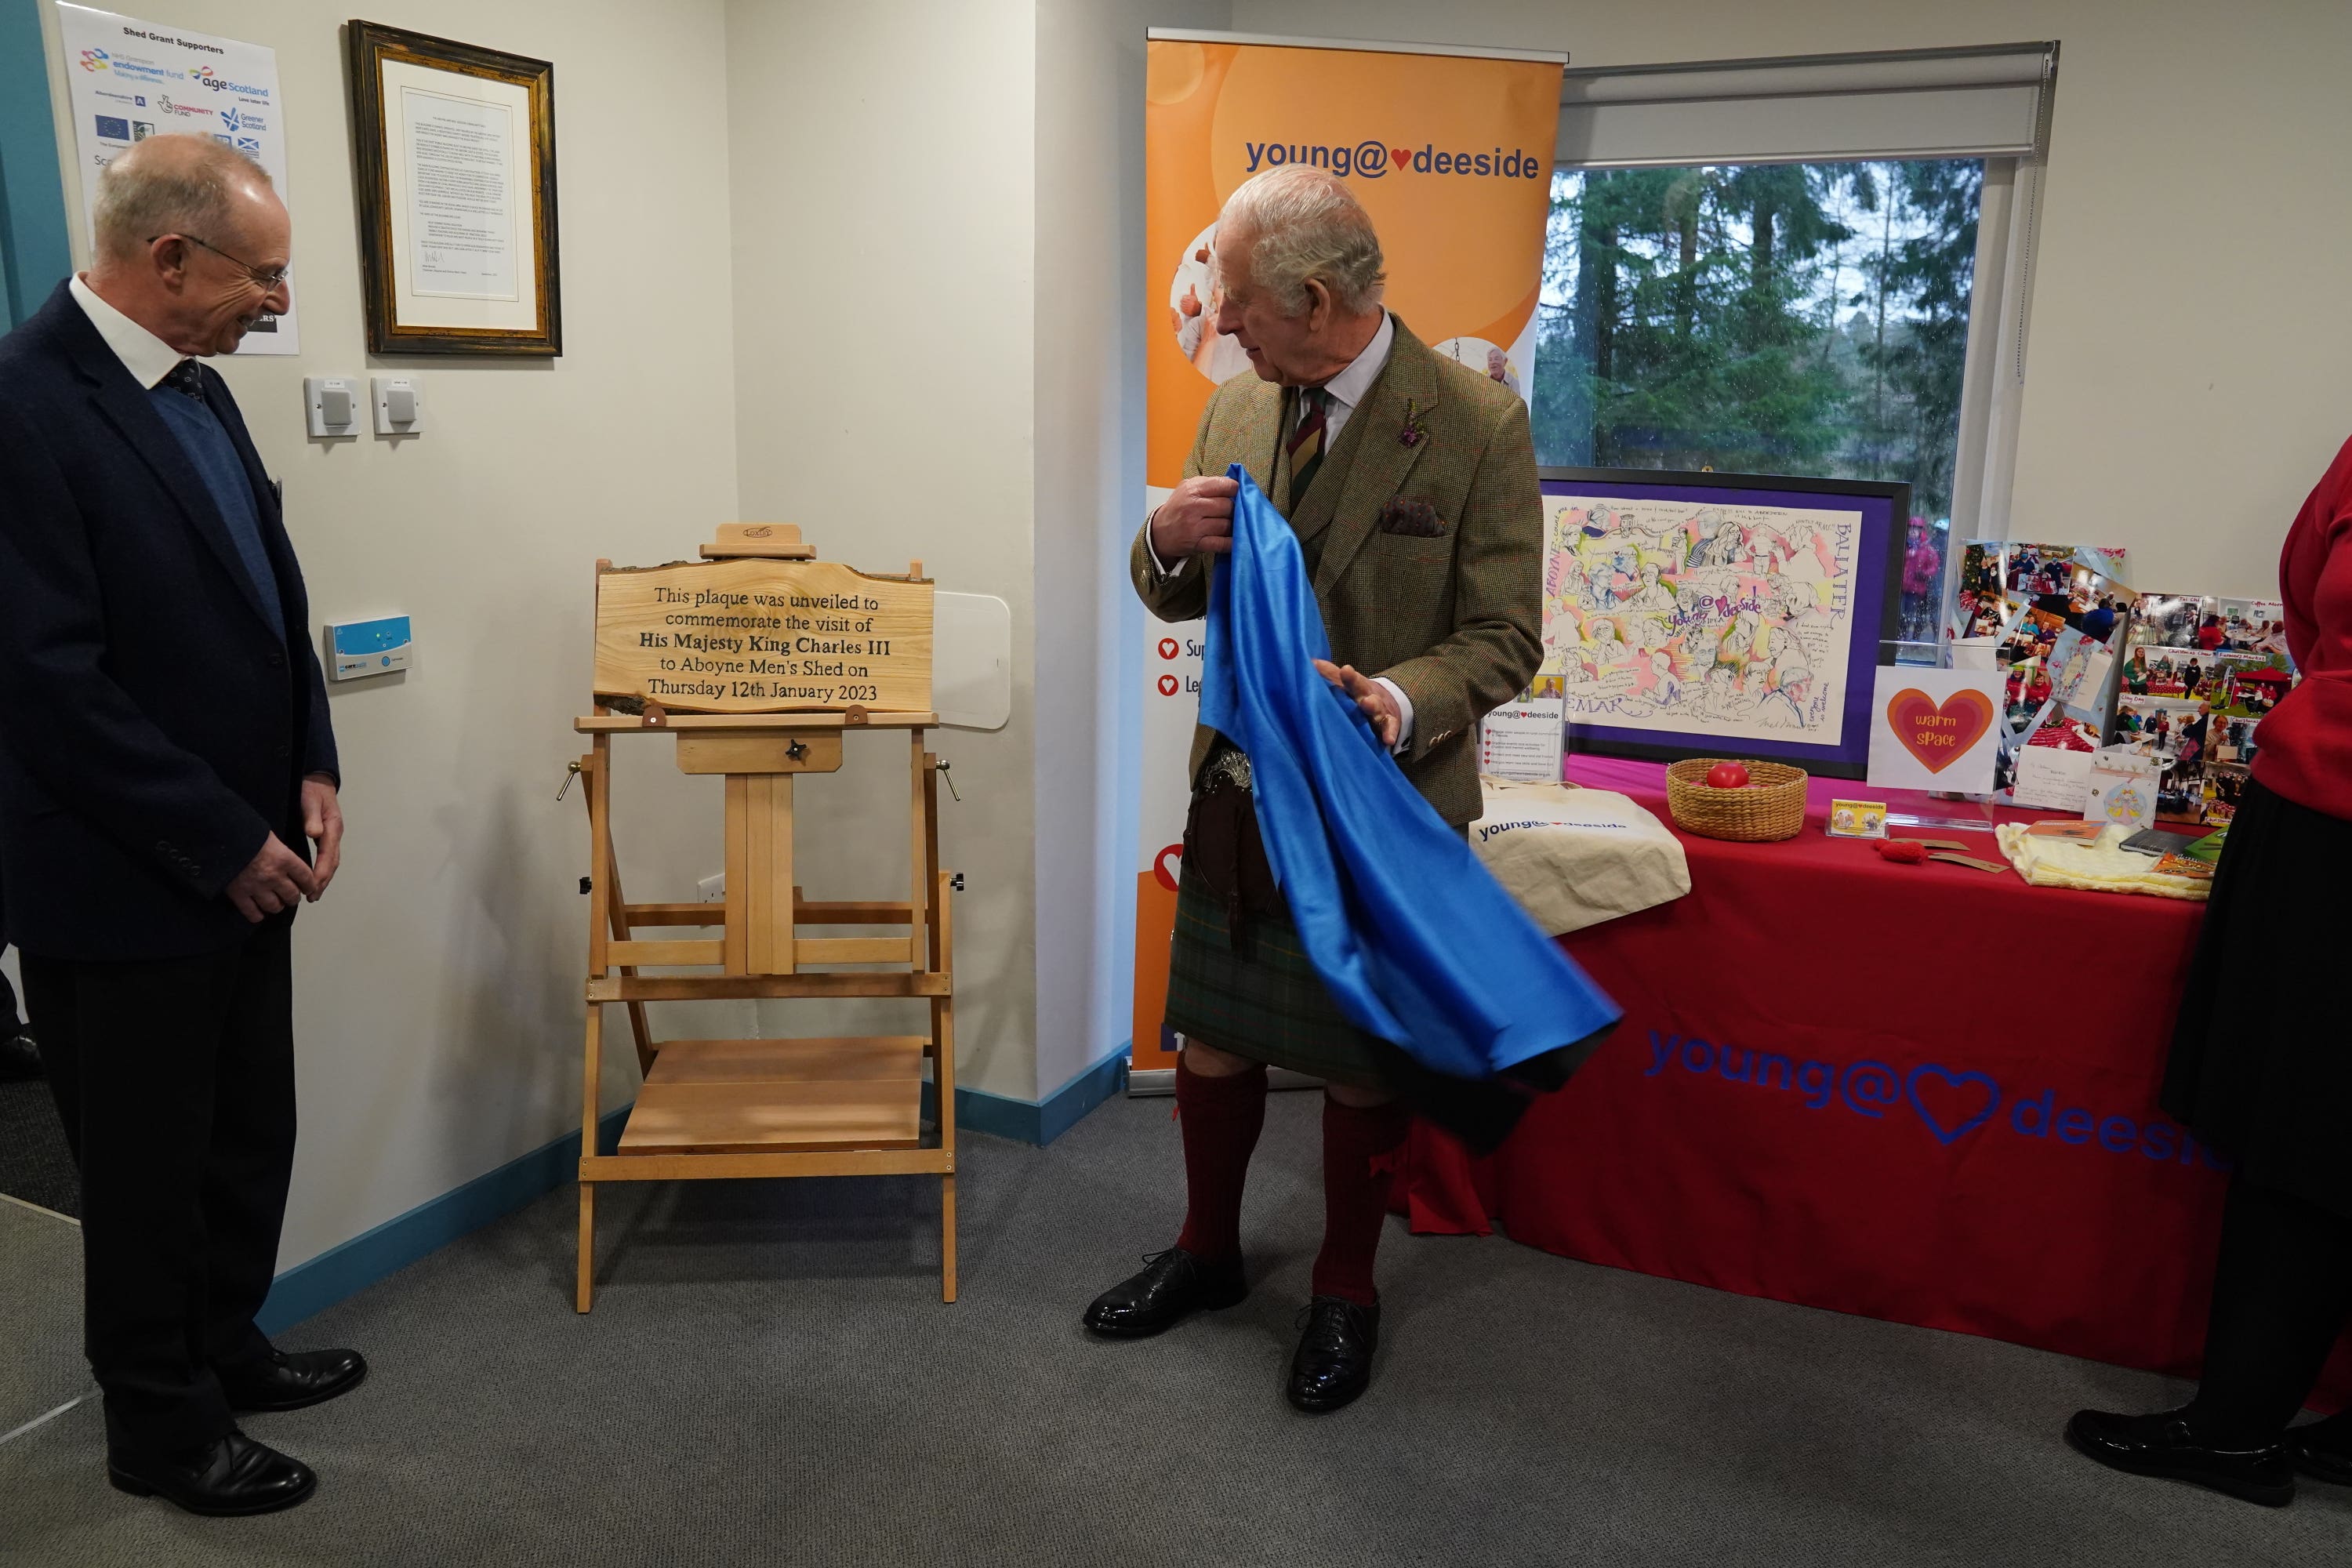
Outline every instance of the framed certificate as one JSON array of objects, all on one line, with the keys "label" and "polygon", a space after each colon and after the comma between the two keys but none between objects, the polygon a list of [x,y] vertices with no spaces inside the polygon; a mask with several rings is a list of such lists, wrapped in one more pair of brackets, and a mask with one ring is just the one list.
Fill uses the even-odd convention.
[{"label": "framed certificate", "polygon": [[346,29],[352,89],[369,348],[373,353],[560,354],[561,348],[552,64],[354,19]]}]

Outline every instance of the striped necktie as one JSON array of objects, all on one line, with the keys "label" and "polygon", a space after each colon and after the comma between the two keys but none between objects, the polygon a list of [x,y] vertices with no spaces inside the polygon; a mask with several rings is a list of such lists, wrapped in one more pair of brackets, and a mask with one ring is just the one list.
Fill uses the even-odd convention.
[{"label": "striped necktie", "polygon": [[1301,418],[1287,445],[1292,465],[1290,494],[1295,500],[1306,496],[1324,455],[1326,445],[1327,413],[1331,395],[1323,387],[1310,387],[1301,390]]}]

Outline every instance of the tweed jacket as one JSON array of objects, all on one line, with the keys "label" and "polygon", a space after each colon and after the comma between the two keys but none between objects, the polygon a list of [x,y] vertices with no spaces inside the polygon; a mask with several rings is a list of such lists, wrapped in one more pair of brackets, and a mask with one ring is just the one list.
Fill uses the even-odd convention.
[{"label": "tweed jacket", "polygon": [[[1184,475],[1220,474],[1239,461],[1299,534],[1335,659],[1396,683],[1412,701],[1415,731],[1398,760],[1408,778],[1449,825],[1465,824],[1482,814],[1474,736],[1478,720],[1521,691],[1540,664],[1540,505],[1527,406],[1514,392],[1428,349],[1397,319],[1390,357],[1300,497],[1290,496],[1290,462],[1280,437],[1295,419],[1297,394],[1246,373],[1220,385],[1204,412]],[[1130,549],[1131,575],[1143,604],[1162,620],[1185,621],[1206,614],[1213,559],[1197,556],[1163,579],[1150,562],[1148,521]],[[1205,726],[1197,731],[1189,766],[1196,778],[1214,736]]]}]

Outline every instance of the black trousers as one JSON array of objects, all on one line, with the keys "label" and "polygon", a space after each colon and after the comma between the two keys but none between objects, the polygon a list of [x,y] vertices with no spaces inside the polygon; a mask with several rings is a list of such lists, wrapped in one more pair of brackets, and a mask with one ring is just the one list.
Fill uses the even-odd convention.
[{"label": "black trousers", "polygon": [[2305,1404],[2352,1310],[2352,1219],[2292,1194],[2251,1182],[2242,1173],[2233,1179],[2224,1216],[2200,1386],[2191,1409],[2193,1419],[2218,1437],[2255,1444],[2274,1442]]},{"label": "black trousers", "polygon": [[22,954],[26,1005],[82,1184],[86,1352],[104,1397],[110,1439],[136,1448],[181,1449],[207,1442],[232,1424],[216,1370],[257,1361],[271,1350],[254,1321],[272,1282],[294,1151],[296,1122],[291,1024],[290,921],[281,917],[264,923],[236,950],[178,961],[70,962]]}]

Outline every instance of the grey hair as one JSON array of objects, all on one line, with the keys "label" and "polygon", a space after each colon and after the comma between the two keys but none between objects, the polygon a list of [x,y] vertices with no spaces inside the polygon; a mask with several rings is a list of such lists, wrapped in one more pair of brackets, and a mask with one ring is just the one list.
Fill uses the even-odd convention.
[{"label": "grey hair", "polygon": [[93,209],[93,224],[99,255],[119,260],[135,257],[152,237],[167,233],[186,233],[212,241],[228,223],[233,192],[240,182],[257,181],[265,189],[275,189],[268,173],[250,156],[205,136],[174,133],[148,138],[117,158],[100,173]]},{"label": "grey hair", "polygon": [[1368,314],[1381,300],[1385,277],[1381,249],[1371,221],[1343,181],[1325,171],[1307,164],[1288,164],[1264,171],[1243,184],[1227,198],[1219,226],[1232,225],[1252,237],[1251,284],[1265,291],[1283,316],[1297,316],[1307,309],[1310,279],[1323,280],[1339,309],[1350,314]]}]

